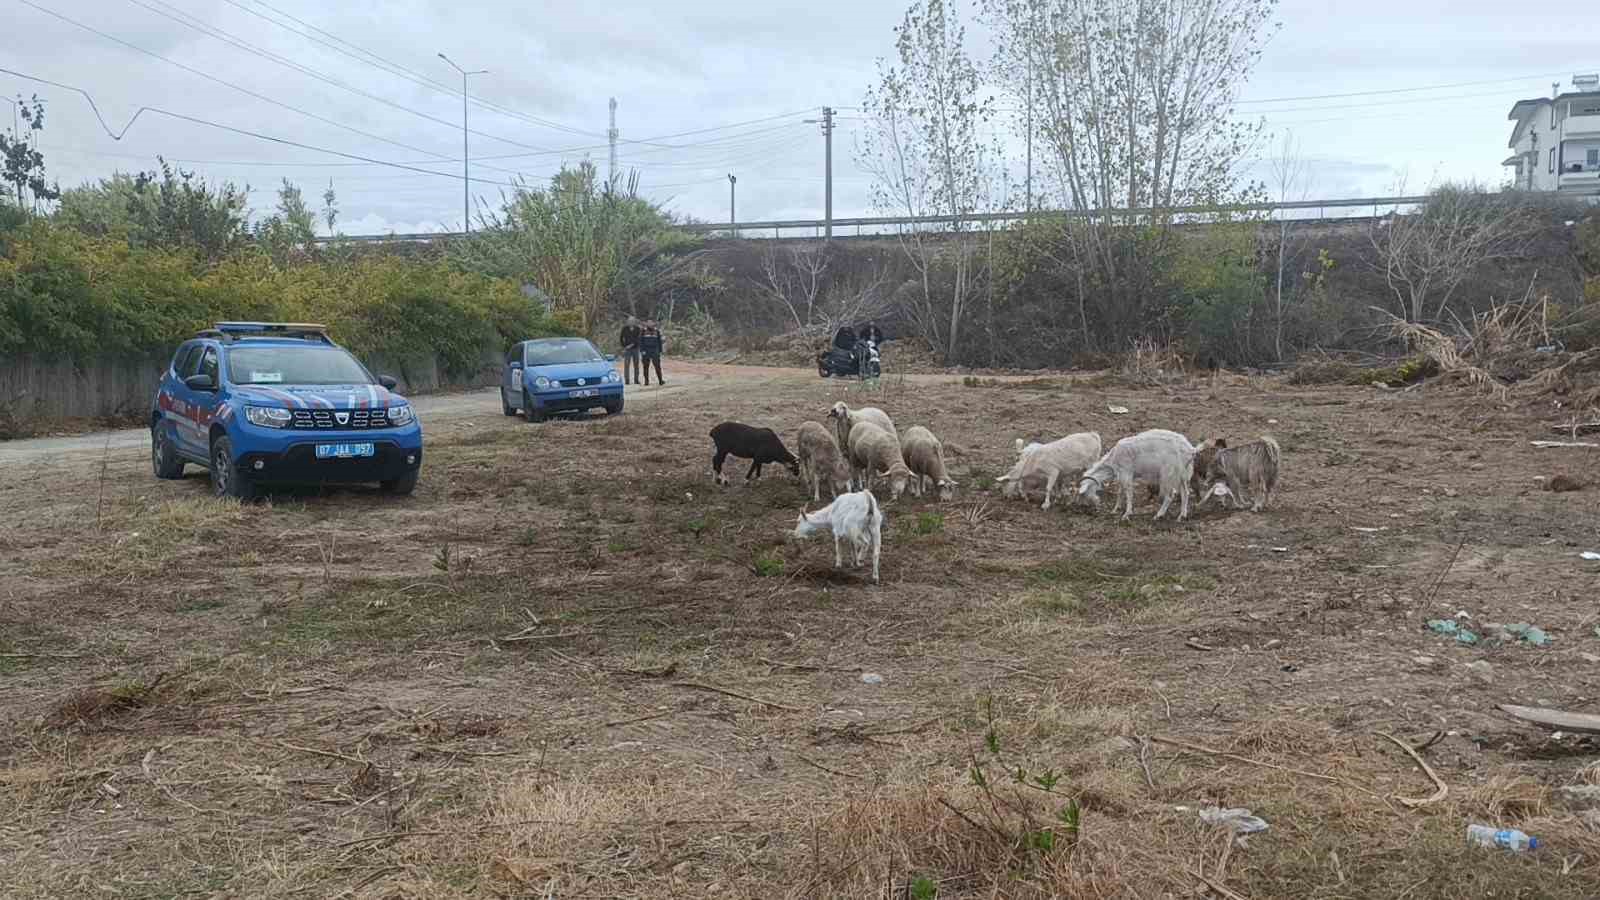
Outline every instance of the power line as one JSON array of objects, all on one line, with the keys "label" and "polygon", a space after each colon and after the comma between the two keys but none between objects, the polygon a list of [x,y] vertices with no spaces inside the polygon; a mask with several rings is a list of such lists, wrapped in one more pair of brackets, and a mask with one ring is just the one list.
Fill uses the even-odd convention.
[{"label": "power line", "polygon": [[1298,112],[1318,112],[1349,109],[1361,109],[1444,102],[1459,100],[1509,96],[1512,92],[1502,91],[1482,92],[1442,96],[1373,101],[1364,103],[1321,105],[1272,109],[1256,111],[1252,114],[1265,115]]},{"label": "power line", "polygon": [[359,135],[371,139],[435,157],[442,155],[428,150],[367,132],[326,117],[298,108],[209,74],[114,36],[34,3],[30,0],[17,0],[22,4],[86,31],[127,48],[152,57],[207,80],[230,88],[253,98]]},{"label": "power line", "polygon": [[1306,95],[1238,101],[1236,105],[1255,105],[1272,103],[1332,99],[1344,99],[1354,97],[1386,95],[1496,84],[1509,83],[1554,77],[1561,77],[1568,73],[1545,73],[1511,78],[1470,81],[1436,85],[1316,95]]},{"label": "power line", "polygon": [[[368,92],[288,58],[256,46],[221,29],[206,23],[160,0],[151,0],[166,10],[153,8],[143,0],[128,0],[128,2],[257,56],[294,70],[335,87],[454,130],[459,130],[459,125]],[[529,144],[499,135],[469,129],[472,134],[526,149],[544,152],[550,148]]]},{"label": "power line", "polygon": [[[236,0],[223,0],[230,5],[305,38],[312,40],[348,57],[436,91],[459,97],[459,92],[397,63],[294,16],[262,0],[255,0],[258,5],[319,35],[326,36],[326,40],[288,26],[282,22],[245,6]],[[548,119],[526,113],[480,98],[471,98],[470,102],[482,108],[549,129],[586,137],[609,140],[609,135],[577,128]],[[652,145],[651,139],[630,140],[618,138],[621,144]]]},{"label": "power line", "polygon": [[[92,96],[84,89],[0,67],[0,72],[29,81],[52,86],[77,93],[86,99],[103,130],[114,140],[120,141],[136,121],[146,112],[221,130],[277,144],[336,156],[369,164],[390,167],[427,175],[461,180],[461,175],[421,168],[410,164],[382,160],[269,135],[151,106],[140,106],[120,130],[114,130],[106,122]],[[473,182],[509,187],[520,187],[516,183],[473,178]]]}]

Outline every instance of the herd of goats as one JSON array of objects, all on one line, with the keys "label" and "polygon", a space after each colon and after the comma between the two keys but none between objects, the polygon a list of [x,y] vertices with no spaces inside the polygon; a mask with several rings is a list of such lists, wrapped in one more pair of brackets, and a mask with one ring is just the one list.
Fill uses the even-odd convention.
[{"label": "herd of goats", "polygon": [[[802,508],[792,538],[801,539],[830,530],[835,540],[835,567],[843,567],[843,547],[848,542],[857,568],[871,556],[873,582],[878,582],[882,516],[873,488],[876,481],[884,484],[891,500],[897,500],[908,487],[915,497],[935,488],[941,501],[952,499],[958,483],[947,473],[941,441],[928,429],[917,425],[900,432],[886,413],[874,406],[852,409],[840,401],[826,414],[832,427],[811,420],[801,424],[797,434],[797,454],[790,452],[773,429],[723,421],[709,432],[715,446],[712,468],[718,484],[728,483],[721,469],[728,456],[751,460],[746,482],[759,477],[764,464],[780,464],[805,481],[813,501],[820,502],[824,487],[834,496],[830,504],[812,513]],[[1277,442],[1268,436],[1231,448],[1222,438],[1195,445],[1182,434],[1156,428],[1125,437],[1105,452],[1098,432],[1075,433],[1049,443],[1016,443],[1018,458],[1009,472],[998,479],[1004,497],[1024,496],[1043,486],[1043,509],[1049,509],[1062,476],[1076,476],[1078,499],[1098,507],[1105,488],[1116,483],[1125,520],[1133,513],[1135,481],[1147,484],[1162,500],[1155,519],[1163,518],[1177,497],[1180,522],[1189,515],[1191,489],[1204,503],[1214,497],[1259,511],[1268,504],[1277,481],[1281,454]]]}]

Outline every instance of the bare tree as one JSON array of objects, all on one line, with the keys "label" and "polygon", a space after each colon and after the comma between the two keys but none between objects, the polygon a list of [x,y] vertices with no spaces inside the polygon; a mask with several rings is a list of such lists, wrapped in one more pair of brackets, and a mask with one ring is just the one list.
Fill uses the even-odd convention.
[{"label": "bare tree", "polygon": [[1530,238],[1530,216],[1515,193],[1485,193],[1481,187],[1445,185],[1431,192],[1423,208],[1409,215],[1394,215],[1375,222],[1368,235],[1376,252],[1376,267],[1384,276],[1403,318],[1413,324],[1440,318],[1458,289],[1484,264],[1521,254]]},{"label": "bare tree", "polygon": [[840,328],[880,318],[890,309],[890,296],[887,290],[889,267],[881,263],[873,263],[869,268],[852,270],[849,275],[831,280],[817,313],[817,320],[827,334],[831,334]]},{"label": "bare tree", "polygon": [[[1298,143],[1290,132],[1285,132],[1278,153],[1268,162],[1278,203],[1305,200],[1310,184],[1310,169]],[[1274,311],[1274,357],[1281,362],[1283,358],[1283,336],[1285,313],[1287,307],[1284,286],[1287,261],[1293,256],[1290,248],[1293,225],[1287,211],[1280,209],[1278,213],[1276,251]]]},{"label": "bare tree", "polygon": [[1045,154],[1047,182],[1033,193],[1054,193],[1058,205],[1081,216],[1063,223],[1075,265],[1089,276],[1102,319],[1136,321],[1176,206],[1226,203],[1244,199],[1259,189],[1243,183],[1239,169],[1261,130],[1234,117],[1236,99],[1260,53],[1276,0],[984,0],[985,11],[997,36],[994,70],[1016,96],[1032,95],[1037,109],[1032,120]]},{"label": "bare tree", "polygon": [[[959,347],[961,323],[975,291],[976,247],[968,236],[974,229],[973,217],[991,207],[988,185],[996,153],[979,136],[980,127],[989,117],[993,104],[965,47],[965,30],[956,11],[944,0],[918,0],[911,5],[896,32],[897,66],[880,63],[879,83],[868,93],[864,107],[872,121],[859,154],[861,165],[874,175],[873,202],[879,209],[908,216],[940,215],[948,220],[934,228],[903,228],[899,241],[918,276],[918,298],[903,311],[928,345],[951,362]],[[949,288],[937,283],[940,263],[948,264]],[[948,316],[939,307],[946,298],[949,303]]]},{"label": "bare tree", "polygon": [[815,324],[818,300],[823,288],[829,263],[825,248],[818,246],[791,246],[783,259],[776,246],[769,246],[762,258],[762,271],[765,282],[763,286],[774,299],[783,304],[790,313],[797,330],[805,331]]}]

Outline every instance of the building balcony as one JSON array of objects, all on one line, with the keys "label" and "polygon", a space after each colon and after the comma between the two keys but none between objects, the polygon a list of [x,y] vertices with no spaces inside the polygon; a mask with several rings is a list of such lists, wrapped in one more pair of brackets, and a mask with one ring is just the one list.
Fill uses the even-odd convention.
[{"label": "building balcony", "polygon": [[1600,137],[1600,115],[1583,115],[1581,116],[1570,116],[1564,120],[1562,131],[1564,138]]},{"label": "building balcony", "polygon": [[1576,172],[1570,171],[1561,173],[1558,182],[1558,188],[1561,192],[1582,193],[1600,193],[1600,169],[1590,169],[1586,171]]}]

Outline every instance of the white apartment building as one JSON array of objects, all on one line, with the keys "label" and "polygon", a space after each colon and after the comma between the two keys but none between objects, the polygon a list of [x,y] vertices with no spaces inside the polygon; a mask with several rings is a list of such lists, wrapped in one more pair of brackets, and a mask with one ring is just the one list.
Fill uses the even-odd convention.
[{"label": "white apartment building", "polygon": [[1512,187],[1517,189],[1578,194],[1600,194],[1600,75],[1580,75],[1573,78],[1574,92],[1560,93],[1558,85],[1553,85],[1552,97],[1522,100],[1514,104],[1507,118],[1515,123],[1509,144],[1514,154],[1502,164],[1513,168]]}]

